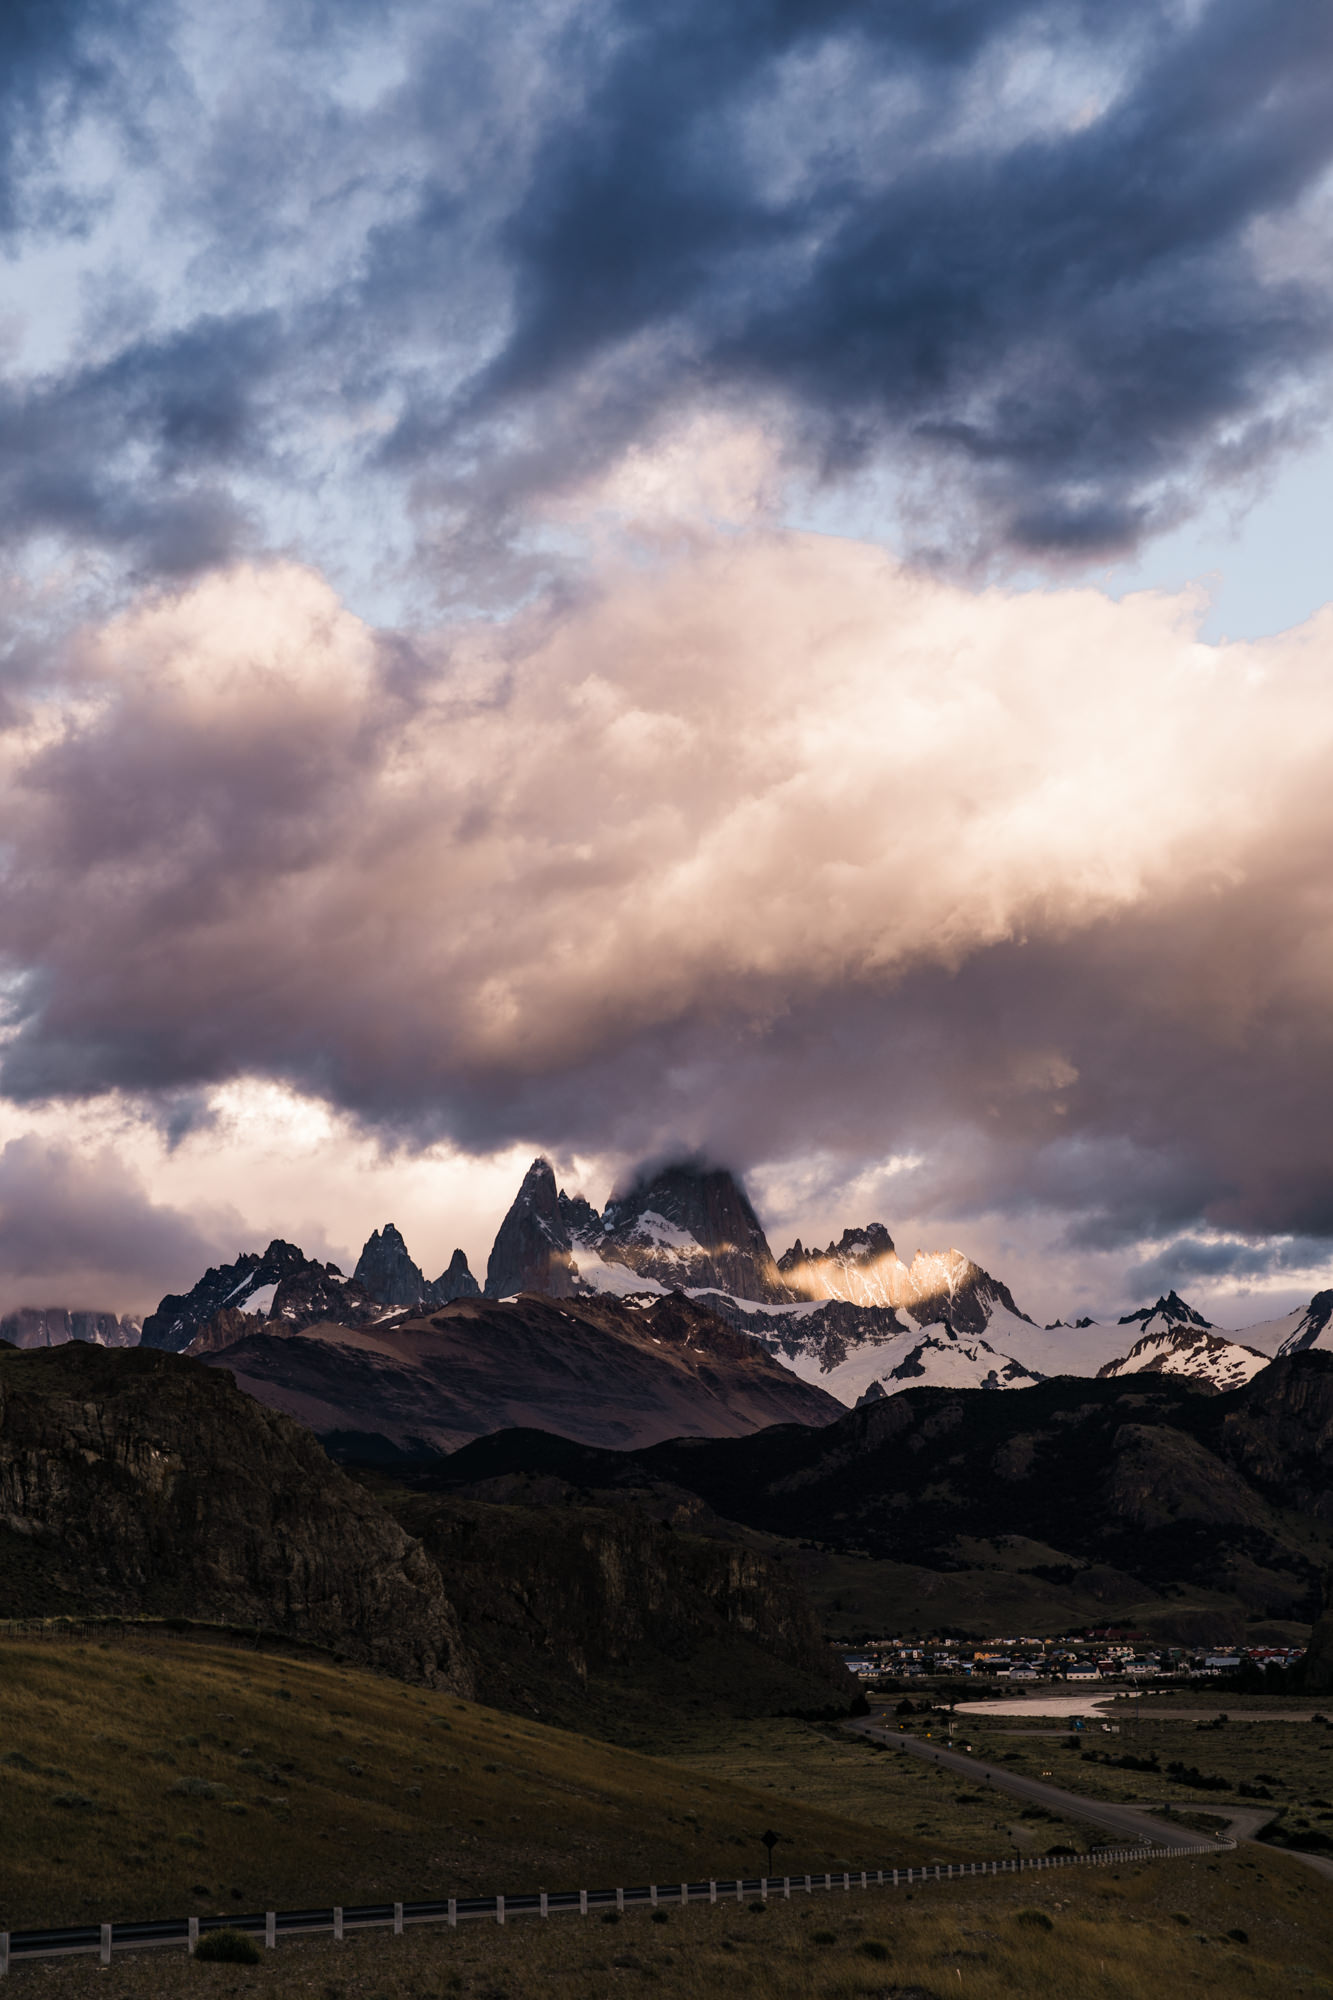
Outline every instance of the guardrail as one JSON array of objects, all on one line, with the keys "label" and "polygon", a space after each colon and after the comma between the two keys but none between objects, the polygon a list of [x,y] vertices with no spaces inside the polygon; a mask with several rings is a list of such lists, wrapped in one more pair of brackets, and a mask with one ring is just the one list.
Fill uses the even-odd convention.
[{"label": "guardrail", "polygon": [[331,1933],[339,1941],[351,1931],[382,1927],[400,1935],[408,1924],[463,1922],[480,1918],[503,1925],[512,1917],[528,1914],[543,1919],[562,1914],[622,1913],[630,1907],[673,1907],[695,1902],[744,1901],[747,1896],[791,1898],[793,1894],[940,1884],[1055,1868],[1168,1859],[1235,1848],[1233,1839],[1167,1847],[1133,1846],[1077,1855],[1018,1857],[1006,1860],[796,1876],[718,1879],[665,1885],[472,1897],[208,1917],[141,1921],[0,1933],[0,1976],[27,1960],[95,1953],[105,1966],[115,1951],[175,1946],[193,1953],[201,1936],[210,1931],[242,1931],[274,1949],[279,1939]]}]

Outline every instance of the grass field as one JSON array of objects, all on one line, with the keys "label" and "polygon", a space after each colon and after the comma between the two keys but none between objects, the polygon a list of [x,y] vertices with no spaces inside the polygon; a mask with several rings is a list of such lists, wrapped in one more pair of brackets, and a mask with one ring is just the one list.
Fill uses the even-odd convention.
[{"label": "grass field", "polygon": [[755,1907],[720,1906],[628,1915],[615,1926],[576,1918],[424,1929],[396,1941],[386,1933],[284,1946],[255,1968],[192,1964],[176,1952],[117,1959],[108,1972],[85,1960],[17,1971],[16,1995],[31,1985],[49,2000],[175,2000],[178,1995],[254,1995],[256,2000],[610,2000],[650,1993],[658,2000],[718,2000],[738,1994],[765,2000],[1055,2000],[1232,2000],[1276,2000],[1333,1994],[1333,1902],[1322,1884],[1287,1856],[1253,1853],[921,1890],[823,1895]]},{"label": "grass field", "polygon": [[790,1873],[1009,1852],[984,1808],[943,1810],[933,1775],[923,1768],[917,1790],[882,1783],[879,1810],[866,1817],[876,1785],[857,1780],[875,1760],[857,1745],[833,1746],[815,1725],[777,1725],[790,1773],[777,1800],[769,1771],[728,1756],[725,1726],[712,1747],[654,1758],[328,1662],[177,1639],[95,1643],[0,1641],[0,1928],[367,1899],[393,1899],[758,1873],[766,1857],[757,1837],[770,1825],[784,1837],[778,1858]]},{"label": "grass field", "polygon": [[864,1735],[850,1735],[833,1725],[815,1727],[773,1717],[726,1730],[698,1728],[691,1743],[670,1753],[679,1768],[721,1776],[770,1795],[775,1828],[789,1799],[852,1815],[893,1844],[907,1836],[928,1844],[928,1859],[946,1858],[945,1847],[964,1850],[970,1858],[991,1858],[1063,1844],[1082,1850],[1087,1844],[1086,1829],[1040,1809],[989,1796],[922,1760],[886,1751]]}]

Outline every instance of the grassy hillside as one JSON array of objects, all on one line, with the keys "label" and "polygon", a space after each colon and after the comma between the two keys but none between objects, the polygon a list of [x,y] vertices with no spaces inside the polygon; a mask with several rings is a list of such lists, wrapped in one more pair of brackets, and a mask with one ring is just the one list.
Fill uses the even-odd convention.
[{"label": "grassy hillside", "polygon": [[421,1930],[396,1941],[380,1932],[348,1940],[284,1946],[253,1969],[188,1963],[175,1953],[118,1961],[105,1973],[92,1962],[66,1962],[19,1976],[39,1984],[45,2000],[177,2000],[180,1995],[252,1994],[259,2000],[489,2000],[609,2000],[651,1992],[656,2000],[927,2000],[1027,2000],[1036,1993],[1058,2000],[1212,2000],[1290,2000],[1333,1993],[1333,1901],[1322,1882],[1289,1858],[1262,1854],[1013,1879],[949,1888],[797,1898],[760,1907],[720,1906],[628,1915],[614,1927],[575,1918]]},{"label": "grassy hillside", "polygon": [[331,1663],[176,1639],[103,1644],[0,1641],[0,1783],[0,1926],[346,1901],[732,1874],[762,1865],[758,1835],[770,1824],[783,1835],[782,1863],[793,1872],[861,1865],[889,1847],[901,1861],[1005,1851],[980,1808],[975,1824],[958,1814],[951,1841],[916,1833],[905,1815],[900,1833],[862,1822],[826,1786],[815,1798],[789,1788],[782,1798],[706,1769],[649,1757]]}]

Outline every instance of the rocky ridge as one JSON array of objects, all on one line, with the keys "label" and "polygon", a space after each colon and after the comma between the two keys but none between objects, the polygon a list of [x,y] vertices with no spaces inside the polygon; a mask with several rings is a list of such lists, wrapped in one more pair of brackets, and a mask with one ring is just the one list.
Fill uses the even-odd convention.
[{"label": "rocky ridge", "polygon": [[228,1375],[149,1347],[114,1353],[74,1341],[46,1352],[0,1348],[0,1617],[72,1612],[163,1616],[248,1626],[334,1647],[348,1658],[409,1679],[470,1693],[472,1672],[439,1571],[416,1542],[328,1460],[310,1432],[238,1391]]},{"label": "rocky ridge", "polygon": [[1153,1330],[1138,1340],[1125,1356],[1098,1369],[1099,1377],[1114,1378],[1143,1373],[1170,1373],[1202,1381],[1219,1390],[1239,1387],[1269,1365],[1271,1357],[1241,1343],[1193,1325],[1175,1325]]},{"label": "rocky ridge", "polygon": [[762,1347],[683,1294],[650,1294],[639,1298],[522,1296],[516,1300],[467,1299],[426,1315],[390,1314],[363,1329],[328,1323],[299,1326],[270,1319],[204,1356],[229,1372],[246,1392],[308,1425],[339,1456],[388,1464],[433,1458],[483,1434],[516,1426],[535,1426],[590,1443],[626,1448],[671,1436],[702,1437],[740,1434],[775,1423],[824,1424],[842,1413],[839,1402],[781,1365]]}]

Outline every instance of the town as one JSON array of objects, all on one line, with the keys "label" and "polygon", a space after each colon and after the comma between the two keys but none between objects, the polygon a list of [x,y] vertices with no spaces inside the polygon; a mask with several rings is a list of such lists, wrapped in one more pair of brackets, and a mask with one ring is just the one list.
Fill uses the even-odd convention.
[{"label": "town", "polygon": [[1241,1645],[1197,1648],[1151,1643],[1146,1634],[1116,1629],[1053,1638],[997,1637],[979,1643],[944,1637],[910,1637],[877,1639],[842,1653],[847,1666],[863,1683],[874,1684],[930,1677],[991,1679],[1017,1683],[1052,1682],[1131,1682],[1152,1679],[1188,1680],[1295,1666],[1306,1649],[1292,1645]]}]

